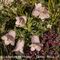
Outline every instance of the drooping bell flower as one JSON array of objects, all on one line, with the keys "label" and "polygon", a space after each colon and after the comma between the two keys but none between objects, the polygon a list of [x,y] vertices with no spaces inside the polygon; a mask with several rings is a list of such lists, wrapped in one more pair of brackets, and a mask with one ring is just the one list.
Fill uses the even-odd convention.
[{"label": "drooping bell flower", "polygon": [[16,34],[14,30],[10,30],[9,32],[1,37],[2,40],[4,41],[5,45],[10,45],[8,44],[14,45],[15,43],[15,38]]},{"label": "drooping bell flower", "polygon": [[17,16],[16,19],[16,24],[15,22],[17,28],[18,27],[24,27],[26,23],[27,19],[27,17],[25,16],[19,16],[21,17]]},{"label": "drooping bell flower", "polygon": [[39,4],[35,4],[35,8],[33,9],[32,14],[34,17],[38,17],[43,20],[50,17],[49,15],[49,11],[43,6],[42,5],[41,3],[37,3]]},{"label": "drooping bell flower", "polygon": [[17,52],[24,53],[23,50],[25,41],[24,43],[24,40],[18,40],[18,41],[14,50],[12,51]]},{"label": "drooping bell flower", "polygon": [[33,44],[30,45],[31,49],[31,51],[36,51],[34,50],[39,51],[40,51],[42,46],[44,45],[40,43],[39,36],[35,35],[34,34],[31,38],[31,43]]}]

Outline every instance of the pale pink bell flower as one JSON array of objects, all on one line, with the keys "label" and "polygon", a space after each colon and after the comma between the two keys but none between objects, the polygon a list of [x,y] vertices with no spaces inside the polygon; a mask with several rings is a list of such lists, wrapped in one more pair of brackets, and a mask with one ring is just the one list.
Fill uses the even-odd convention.
[{"label": "pale pink bell flower", "polygon": [[8,33],[1,37],[2,40],[4,41],[5,45],[10,45],[8,44],[14,45],[15,43],[15,38],[16,34],[14,30],[10,30]]},{"label": "pale pink bell flower", "polygon": [[16,19],[16,24],[15,22],[17,28],[18,27],[24,27],[26,23],[27,19],[27,17],[25,16],[19,16],[21,17],[17,16]]},{"label": "pale pink bell flower", "polygon": [[44,45],[40,43],[39,36],[35,35],[34,34],[31,38],[31,42],[32,44],[30,46],[30,50],[32,51],[36,51],[34,50],[39,51],[40,51],[42,46]]},{"label": "pale pink bell flower", "polygon": [[49,12],[44,6],[43,7],[41,3],[37,3],[39,4],[35,4],[35,8],[33,9],[32,14],[33,16],[38,17],[43,20],[44,19],[51,17],[49,16]]},{"label": "pale pink bell flower", "polygon": [[23,50],[25,41],[24,43],[24,40],[18,40],[18,41],[14,50],[13,51],[17,52],[24,53]]}]

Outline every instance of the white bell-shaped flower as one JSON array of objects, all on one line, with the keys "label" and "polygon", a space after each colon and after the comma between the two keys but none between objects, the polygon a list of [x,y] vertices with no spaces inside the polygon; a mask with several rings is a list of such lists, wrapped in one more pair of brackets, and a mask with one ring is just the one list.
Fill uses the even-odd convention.
[{"label": "white bell-shaped flower", "polygon": [[24,40],[18,40],[17,44],[14,50],[12,50],[16,52],[25,53],[23,52],[24,44]]},{"label": "white bell-shaped flower", "polygon": [[43,7],[41,3],[37,3],[39,4],[35,4],[35,8],[33,9],[32,14],[33,16],[41,18],[42,20],[50,17],[49,15],[49,11],[44,7]]},{"label": "white bell-shaped flower", "polygon": [[44,45],[40,43],[39,36],[35,35],[34,34],[31,38],[31,43],[30,47],[31,49],[30,50],[32,51],[37,50],[35,51],[40,51],[42,46]]},{"label": "white bell-shaped flower", "polygon": [[25,16],[19,16],[21,17],[17,16],[16,19],[16,24],[15,22],[17,28],[18,27],[24,27],[26,23],[27,19],[27,17]]},{"label": "white bell-shaped flower", "polygon": [[11,30],[8,32],[8,33],[1,37],[2,40],[4,41],[5,45],[10,45],[8,44],[14,45],[15,41],[15,37],[16,35],[15,31]]}]

